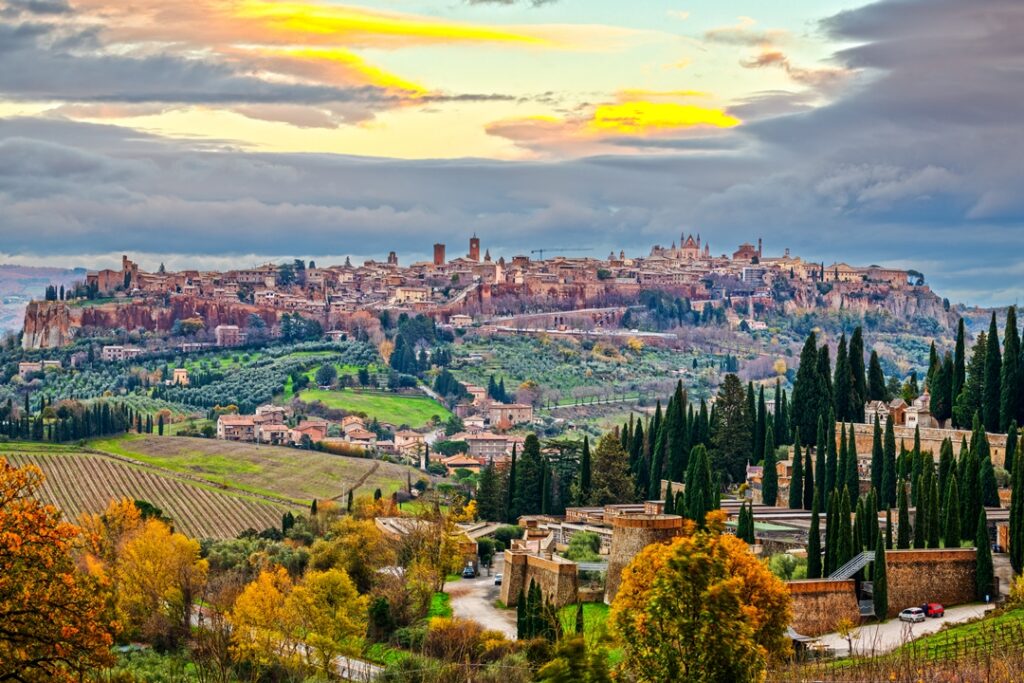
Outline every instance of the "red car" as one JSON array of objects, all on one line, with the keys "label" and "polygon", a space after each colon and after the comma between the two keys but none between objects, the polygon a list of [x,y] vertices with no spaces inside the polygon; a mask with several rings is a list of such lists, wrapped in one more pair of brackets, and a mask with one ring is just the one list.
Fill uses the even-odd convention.
[{"label": "red car", "polygon": [[940,618],[944,616],[944,609],[943,605],[936,603],[928,603],[920,606],[925,613],[927,617],[936,618]]}]

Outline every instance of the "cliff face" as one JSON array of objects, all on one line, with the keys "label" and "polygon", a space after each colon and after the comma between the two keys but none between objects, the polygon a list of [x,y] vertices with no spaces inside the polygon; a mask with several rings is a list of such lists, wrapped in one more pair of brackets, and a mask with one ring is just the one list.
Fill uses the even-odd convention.
[{"label": "cliff face", "polygon": [[23,348],[28,349],[48,348],[59,347],[70,343],[79,328],[78,324],[73,324],[71,319],[70,310],[66,303],[58,301],[33,301],[28,304],[25,315],[23,341]]},{"label": "cliff face", "polygon": [[802,309],[826,309],[834,311],[844,310],[862,314],[870,312],[884,312],[899,320],[909,320],[930,318],[936,320],[943,329],[953,329],[958,318],[955,313],[945,310],[943,300],[926,286],[909,288],[892,288],[884,285],[869,289],[838,284],[825,294],[820,294],[815,286],[796,290],[794,299],[786,302],[784,309],[787,313],[795,313]]},{"label": "cliff face", "polygon": [[209,330],[222,324],[246,327],[251,314],[257,314],[270,327],[277,324],[278,316],[275,310],[240,303],[208,301],[186,297],[176,297],[168,303],[137,300],[93,306],[71,307],[64,302],[36,301],[30,303],[25,314],[23,344],[24,349],[51,348],[69,344],[84,327],[110,330],[121,328],[132,330],[141,328],[151,332],[169,332],[177,319],[201,318]]}]

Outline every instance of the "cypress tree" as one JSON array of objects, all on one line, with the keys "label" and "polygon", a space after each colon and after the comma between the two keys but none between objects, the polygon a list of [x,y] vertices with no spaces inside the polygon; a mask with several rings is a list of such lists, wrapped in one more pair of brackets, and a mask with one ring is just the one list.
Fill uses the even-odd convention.
[{"label": "cypress tree", "polygon": [[860,494],[859,485],[859,470],[855,436],[853,424],[849,425],[849,437],[847,445],[847,449],[845,481],[851,500],[855,500],[859,498]]},{"label": "cypress tree", "polygon": [[825,477],[826,471],[826,457],[827,447],[826,443],[827,435],[824,418],[819,417],[815,445],[815,459],[814,474],[815,488],[820,492],[822,496],[829,496],[830,490],[825,487],[826,481]]},{"label": "cypress tree", "polygon": [[785,407],[784,404],[785,400],[782,392],[780,379],[776,378],[774,397],[774,411],[772,415],[773,429],[777,446],[782,445],[789,442],[788,431],[783,424]]},{"label": "cypress tree", "polygon": [[852,529],[851,558],[857,555],[863,550],[865,538],[866,518],[863,499],[858,499],[854,515],[854,523]]},{"label": "cypress tree", "polygon": [[1005,449],[1004,463],[1003,467],[1011,474],[1014,470],[1014,462],[1018,445],[1018,428],[1016,420],[1012,420],[1008,428]]},{"label": "cypress tree", "polygon": [[909,549],[911,542],[911,530],[910,520],[906,490],[906,483],[901,480],[898,486],[898,516],[897,549]]},{"label": "cypress tree", "polygon": [[585,505],[589,501],[591,492],[592,466],[590,449],[589,444],[589,437],[585,434],[583,444],[580,465],[579,490],[579,501],[581,505]]},{"label": "cypress tree", "polygon": [[575,633],[582,636],[585,632],[585,620],[583,602],[578,600],[577,605],[575,627]]},{"label": "cypress tree", "polygon": [[506,503],[506,510],[505,521],[511,523],[517,521],[519,516],[519,503],[516,497],[517,487],[517,444],[513,444],[510,462],[508,480],[508,486],[505,499]]},{"label": "cypress tree", "polygon": [[744,414],[747,427],[749,431],[750,445],[752,458],[756,459],[759,455],[763,453],[763,443],[759,445],[759,436],[763,436],[759,433],[757,426],[757,407],[756,396],[752,382],[748,382]]},{"label": "cypress tree", "polygon": [[963,540],[969,540],[976,520],[978,512],[981,508],[981,494],[979,478],[979,468],[972,452],[967,449],[966,456],[962,458],[963,466],[958,483],[963,485],[960,492],[962,513],[961,524],[961,531],[967,537]]},{"label": "cypress tree", "polygon": [[953,454],[953,447],[950,438],[944,439],[940,448],[940,456],[938,472],[938,483],[939,491],[943,505],[942,509],[945,510],[944,503],[948,495],[948,488],[951,476],[955,471],[955,460]]},{"label": "cypress tree", "polygon": [[818,358],[816,336],[812,331],[807,338],[800,355],[800,362],[795,380],[792,401],[792,427],[799,432],[803,443],[815,443],[817,427],[825,398],[820,395],[821,380],[818,376]]},{"label": "cypress tree", "polygon": [[840,436],[838,448],[838,457],[835,476],[835,488],[846,488],[846,477],[848,452],[846,436],[846,424],[843,422],[840,429]]},{"label": "cypress tree", "polygon": [[886,508],[891,508],[896,504],[897,474],[896,451],[894,431],[892,420],[887,420],[886,425],[883,452],[883,469],[881,494]]},{"label": "cypress tree", "polygon": [[790,481],[788,501],[788,507],[791,509],[801,509],[804,495],[803,486],[804,475],[803,472],[803,457],[798,443],[794,445],[792,473]]},{"label": "cypress tree", "polygon": [[928,499],[928,495],[924,493],[923,476],[918,475],[917,484],[912,488],[918,491],[918,501],[915,507],[913,542],[914,549],[922,549],[926,547],[927,537],[927,526],[928,512],[927,507]]},{"label": "cypress tree", "polygon": [[993,432],[999,431],[1000,421],[1001,385],[1002,363],[995,312],[992,312],[989,330],[986,341],[985,364],[982,405],[982,418],[986,431]]},{"label": "cypress tree", "polygon": [[[836,559],[836,569],[845,564],[853,557],[853,533],[851,523],[851,504],[847,490],[843,489],[841,493],[839,509],[839,520],[840,528],[838,536],[839,546]],[[838,491],[836,495],[840,495]]]},{"label": "cypress tree", "polygon": [[953,358],[953,371],[951,393],[954,404],[956,403],[961,392],[965,384],[966,376],[965,326],[962,316],[958,321],[957,332]]},{"label": "cypress tree", "polygon": [[994,580],[994,571],[986,512],[982,507],[977,521],[975,543],[977,549],[976,582],[976,598],[989,603],[993,592]]},{"label": "cypress tree", "polygon": [[712,509],[715,500],[710,465],[706,449],[703,445],[697,445],[692,451],[690,457],[690,465],[686,480],[685,495],[685,516],[694,521],[702,528],[707,513]]},{"label": "cypress tree", "polygon": [[[810,510],[812,506],[815,488],[814,479],[815,481],[812,459],[811,448],[806,448],[804,454],[803,491],[803,509]],[[799,438],[796,438],[794,448],[800,448]]]},{"label": "cypress tree", "polygon": [[868,398],[867,376],[864,361],[864,346],[862,329],[859,325],[854,331],[851,337],[848,349],[849,366],[853,381],[853,401],[851,419],[857,422],[864,422],[864,406]]},{"label": "cypress tree", "polygon": [[825,486],[826,490],[830,491],[835,489],[839,480],[837,477],[837,450],[834,415],[829,413],[828,434],[826,441],[826,457]]},{"label": "cypress tree", "polygon": [[882,443],[882,433],[877,413],[874,420],[872,446],[871,475],[872,488],[877,491],[883,491],[882,483],[884,466],[884,453]]},{"label": "cypress tree", "polygon": [[551,510],[551,475],[550,468],[545,460],[541,467],[540,514],[550,514]]},{"label": "cypress tree", "polygon": [[1000,431],[1005,431],[1011,422],[1021,416],[1020,383],[1020,339],[1016,319],[1016,307],[1011,305],[1008,309],[1003,344],[1003,351],[1000,381]]},{"label": "cypress tree", "polygon": [[829,350],[827,344],[823,344],[818,351],[818,374],[820,385],[819,394],[823,403],[822,410],[824,413],[827,406],[833,413],[831,421],[835,423],[834,406],[834,392],[832,384],[832,373],[830,363]]},{"label": "cypress tree", "polygon": [[946,511],[944,535],[944,546],[948,548],[959,548],[962,540],[961,521],[961,514],[960,501],[956,476],[954,474],[951,478],[948,487],[948,492],[946,500]]},{"label": "cypress tree", "polygon": [[686,458],[688,453],[685,418],[686,402],[687,400],[680,379],[677,383],[674,395],[668,407],[668,412],[666,416],[666,443],[667,473],[670,480],[679,481],[685,472]]},{"label": "cypress tree", "polygon": [[930,488],[928,512],[927,537],[927,547],[936,549],[941,547],[941,529],[940,518],[941,516],[939,486],[937,478],[933,476],[929,477],[930,483]]},{"label": "cypress tree", "polygon": [[522,588],[520,588],[516,604],[516,612],[517,634],[517,639],[525,640],[529,638],[527,631],[528,625],[526,615],[526,597]]},{"label": "cypress tree", "polygon": [[887,507],[886,510],[886,526],[885,543],[887,549],[893,549],[893,526],[891,516],[891,508]]},{"label": "cypress tree", "polygon": [[1014,460],[1014,468],[1012,472],[1011,483],[1012,488],[1009,518],[1009,546],[1010,560],[1014,571],[1019,574],[1024,572],[1024,458],[1019,457]]},{"label": "cypress tree", "polygon": [[673,494],[671,482],[669,482],[666,491],[663,508],[663,514],[674,514],[674,494]]},{"label": "cypress tree", "polygon": [[774,440],[770,427],[763,440],[764,456],[763,461],[762,494],[763,501],[766,506],[773,507],[777,504],[778,486],[777,463],[775,453],[775,449],[773,445]]},{"label": "cypress tree", "polygon": [[812,510],[807,550],[808,561],[807,576],[810,579],[822,578],[822,563],[820,543],[820,497],[818,491],[815,490],[812,503]]},{"label": "cypress tree", "polygon": [[839,514],[839,504],[837,492],[833,489],[829,494],[826,515],[826,534],[825,561],[823,569],[823,576],[829,576],[837,566],[836,562],[838,553],[839,543],[838,537],[840,529]]},{"label": "cypress tree", "polygon": [[845,334],[842,333],[837,349],[833,382],[833,401],[837,420],[844,422],[852,419],[853,387],[853,380],[847,350],[847,342]]},{"label": "cypress tree", "polygon": [[1000,505],[997,483],[995,477],[994,468],[991,459],[987,457],[980,462],[979,486],[981,488],[982,506],[998,508]]},{"label": "cypress tree", "polygon": [[887,401],[888,398],[884,374],[882,370],[877,352],[873,350],[870,357],[868,375],[868,396],[871,401]]},{"label": "cypress tree", "polygon": [[872,573],[873,583],[873,593],[872,597],[875,615],[879,621],[885,620],[888,615],[887,569],[885,546],[880,537],[875,546],[875,555]]},{"label": "cypress tree", "polygon": [[[768,431],[767,416],[763,385],[759,388],[753,438],[754,436],[753,453],[756,454],[765,452],[765,445],[769,436]],[[774,441],[774,436],[771,440]],[[774,449],[774,442],[772,446]]]}]

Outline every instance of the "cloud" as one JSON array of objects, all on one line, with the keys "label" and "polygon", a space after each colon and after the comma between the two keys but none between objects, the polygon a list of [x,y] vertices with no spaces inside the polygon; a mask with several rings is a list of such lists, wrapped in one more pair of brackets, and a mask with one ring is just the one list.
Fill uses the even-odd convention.
[{"label": "cloud", "polygon": [[757,23],[753,18],[742,16],[735,25],[713,28],[704,32],[703,37],[706,42],[737,46],[745,46],[758,47],[774,45],[787,42],[790,38],[789,32],[781,29],[758,30],[754,28]]},{"label": "cloud", "polygon": [[788,56],[781,51],[767,46],[755,57],[740,61],[742,67],[751,69],[762,68],[781,68],[793,81],[821,90],[832,90],[839,86],[851,73],[849,69],[824,67],[820,68],[804,68],[793,65]]},{"label": "cloud", "polygon": [[666,15],[671,18],[681,21],[687,20],[690,16],[690,12],[683,10],[667,10]]},{"label": "cloud", "polygon": [[538,7],[549,4],[553,4],[559,0],[465,0],[468,5],[503,5],[508,6],[521,4],[530,5],[533,7]]},{"label": "cloud", "polygon": [[[164,254],[180,263],[203,259],[251,265],[254,256],[353,254],[382,256],[397,246],[403,263],[412,254],[426,255],[434,241],[460,244],[475,229],[494,255],[520,252],[556,234],[605,252],[645,253],[654,242],[667,243],[685,225],[709,238],[713,253],[729,252],[739,243],[763,236],[769,255],[788,247],[808,259],[919,267],[939,293],[970,297],[971,303],[1002,304],[1024,292],[1024,285],[1006,275],[1024,250],[1024,206],[1018,184],[1024,172],[1024,65],[1024,5],[1017,0],[884,0],[825,20],[821,28],[842,48],[827,64],[851,73],[826,102],[812,87],[756,93],[725,107],[712,98],[633,95],[640,101],[706,107],[743,120],[741,127],[653,127],[642,132],[592,129],[599,105],[622,106],[631,95],[604,98],[549,118],[526,118],[492,124],[489,131],[545,158],[518,162],[466,159],[410,161],[313,154],[256,154],[231,148],[229,143],[166,140],[126,128],[37,119],[0,119],[0,228],[6,253],[64,255],[71,264],[82,254],[133,253]],[[8,57],[41,40],[37,30],[26,28],[2,38],[5,80]],[[243,78],[244,72],[199,70],[191,79],[171,78],[172,87],[183,92],[216,78]],[[237,105],[280,109],[253,114],[299,117],[286,100],[267,97]],[[372,86],[366,97],[390,97],[388,90]],[[320,109],[316,93],[304,93],[311,108]],[[96,80],[102,90],[117,92],[116,83]],[[162,65],[171,74],[181,74],[182,63]],[[776,57],[756,68],[783,68]],[[105,100],[92,106],[126,105]],[[97,77],[74,71],[71,78]]]}]

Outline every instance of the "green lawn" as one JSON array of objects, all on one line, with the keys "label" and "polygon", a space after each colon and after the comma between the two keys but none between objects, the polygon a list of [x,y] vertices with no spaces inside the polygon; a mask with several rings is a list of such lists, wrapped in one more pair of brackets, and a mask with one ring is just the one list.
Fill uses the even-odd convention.
[{"label": "green lawn", "polygon": [[450,604],[450,597],[447,593],[437,592],[432,597],[431,604],[427,614],[427,618],[443,617],[450,618],[453,613]]},{"label": "green lawn", "polygon": [[427,425],[433,416],[437,416],[443,421],[448,419],[451,414],[444,406],[425,396],[394,394],[347,389],[338,391],[314,389],[309,389],[301,391],[301,399],[306,402],[320,401],[328,407],[346,410],[355,413],[363,413],[369,418],[376,418],[380,421],[399,425],[408,425],[415,428]]}]

